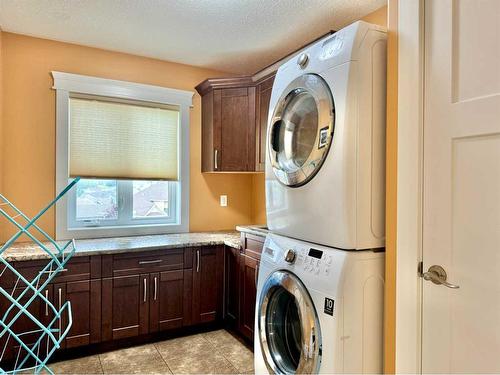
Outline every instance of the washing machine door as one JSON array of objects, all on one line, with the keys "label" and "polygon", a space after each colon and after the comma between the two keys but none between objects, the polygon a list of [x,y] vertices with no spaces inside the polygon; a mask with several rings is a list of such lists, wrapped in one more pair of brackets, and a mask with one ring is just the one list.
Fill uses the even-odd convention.
[{"label": "washing machine door", "polygon": [[285,271],[275,271],[264,283],[259,303],[258,314],[258,322],[260,343],[267,368],[271,373],[284,374],[308,374],[317,373],[321,360],[321,335],[318,317],[311,298],[307,290],[300,280],[292,273]]},{"label": "washing machine door", "polygon": [[292,187],[302,186],[311,180],[320,169],[328,153],[333,139],[335,114],[334,101],[328,85],[318,74],[305,74],[292,81],[287,87],[277,102],[269,124],[268,135],[268,149],[269,161],[278,180],[285,185]]}]

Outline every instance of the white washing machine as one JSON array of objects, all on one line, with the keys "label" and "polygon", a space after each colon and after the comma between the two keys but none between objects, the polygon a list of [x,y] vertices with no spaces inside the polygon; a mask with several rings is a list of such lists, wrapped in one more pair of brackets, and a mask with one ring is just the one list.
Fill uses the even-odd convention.
[{"label": "white washing machine", "polygon": [[382,373],[383,353],[384,252],[368,251],[344,251],[304,242],[269,233],[266,239],[262,254],[258,279],[254,349],[256,374],[366,373]]},{"label": "white washing machine", "polygon": [[316,43],[285,63],[279,68],[272,89],[267,138],[266,181],[266,197],[267,225],[272,232],[342,249],[366,249],[383,247],[385,238],[385,161],[386,31],[378,26],[359,21]]}]

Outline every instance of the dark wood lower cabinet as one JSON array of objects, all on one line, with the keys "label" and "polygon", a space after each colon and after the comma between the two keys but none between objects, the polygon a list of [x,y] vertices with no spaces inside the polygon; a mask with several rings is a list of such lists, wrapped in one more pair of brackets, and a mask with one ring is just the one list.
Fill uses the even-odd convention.
[{"label": "dark wood lower cabinet", "polygon": [[[70,301],[72,314],[72,325],[65,339],[61,344],[61,348],[71,348],[99,342],[101,339],[101,280],[83,280],[56,284],[54,286],[54,300],[56,308],[60,308],[65,302]],[[63,330],[68,324],[68,314],[63,314],[61,321]]]},{"label": "dark wood lower cabinet", "polygon": [[[102,279],[102,341],[110,341],[179,328],[202,323],[214,322],[222,319],[223,281],[224,264],[222,247],[208,246],[206,247],[185,248],[183,254],[176,249],[171,250],[171,254],[181,254],[181,256],[159,257],[150,256],[145,260],[141,260],[139,255],[117,255],[116,260],[104,259],[105,266],[102,271],[108,275],[117,274],[121,275]],[[137,274],[138,268],[144,273]]]},{"label": "dark wood lower cabinet", "polygon": [[249,342],[253,342],[254,338],[254,334],[257,286],[258,273],[260,262],[260,258],[265,238],[263,237],[250,234],[242,233],[241,238],[241,250],[226,248],[225,255],[225,310],[224,319],[227,327],[237,331],[237,333],[246,338]]},{"label": "dark wood lower cabinet", "polygon": [[[143,335],[206,323],[223,323],[225,252],[224,246],[202,246],[189,248],[169,249],[165,251],[134,252],[100,256],[80,257],[70,260],[66,272],[60,274],[47,287],[44,295],[58,309],[69,300],[72,311],[72,325],[66,337],[61,344],[61,349],[70,349],[100,343],[107,345],[114,340],[127,339]],[[54,317],[54,311],[38,297],[29,307],[29,312],[47,326]],[[16,267],[32,277],[41,266],[42,261],[17,262]],[[16,333],[38,329],[30,318],[22,317],[12,326]],[[1,362],[14,360],[20,345],[11,340]],[[233,258],[227,272],[235,276],[239,275],[239,250],[232,249]],[[0,280],[0,286],[10,294],[15,286],[15,280],[5,277]],[[11,304],[6,298],[0,295],[0,317],[8,310]],[[237,299],[239,291],[239,280],[229,291]],[[69,322],[69,317],[63,313],[60,329],[64,330]],[[236,320],[240,302],[229,306]],[[9,335],[4,335],[0,340],[1,346]],[[29,344],[38,337],[34,335],[28,339]],[[18,288],[13,295],[19,295],[23,290]],[[9,316],[20,310],[14,308]]]},{"label": "dark wood lower cabinet", "polygon": [[103,301],[102,310],[102,337],[103,341],[122,339],[148,333],[149,319],[149,303],[148,296],[149,274],[142,274],[110,278],[102,280],[102,297]]},{"label": "dark wood lower cabinet", "polygon": [[[0,340],[0,350],[6,349],[3,355],[3,361],[12,361],[18,356],[22,359],[26,356],[27,352],[21,348],[19,342],[14,339],[8,332]],[[54,316],[53,312],[45,302],[40,298],[35,298],[28,308],[28,312],[40,322],[44,325],[49,325]],[[10,327],[11,331],[17,334],[36,331],[41,329],[36,323],[24,314],[21,314]],[[9,311],[6,317],[6,321],[10,322],[19,312],[19,307],[12,307],[10,302],[5,296],[0,296],[0,313],[2,317]],[[15,289],[5,289],[7,293],[15,297],[19,297],[23,294],[20,301],[21,306],[27,303],[34,294],[25,288],[17,288]],[[24,334],[22,337],[23,342],[30,346],[36,343],[40,335],[37,332],[32,334]],[[51,301],[52,298],[53,286],[49,284],[42,294]],[[46,338],[39,346],[39,350],[42,354],[46,349]],[[0,330],[5,329],[2,326]],[[8,345],[4,346],[7,341]]]},{"label": "dark wood lower cabinet", "polygon": [[193,275],[192,324],[212,322],[222,318],[223,292],[223,285],[224,259],[223,247],[200,247],[194,249],[193,270]]},{"label": "dark wood lower cabinet", "polygon": [[240,250],[234,248],[226,247],[225,252],[225,309],[224,318],[227,325],[231,328],[238,329],[238,318],[240,314],[239,310],[240,282]]},{"label": "dark wood lower cabinet", "polygon": [[259,261],[245,254],[241,254],[240,257],[240,312],[239,329],[240,333],[248,339],[253,341],[254,335],[255,310],[256,302],[256,290],[257,280]]},{"label": "dark wood lower cabinet", "polygon": [[167,271],[159,273],[150,274],[150,289],[152,294],[150,294],[150,332],[155,332],[182,327],[184,323],[184,270]]}]

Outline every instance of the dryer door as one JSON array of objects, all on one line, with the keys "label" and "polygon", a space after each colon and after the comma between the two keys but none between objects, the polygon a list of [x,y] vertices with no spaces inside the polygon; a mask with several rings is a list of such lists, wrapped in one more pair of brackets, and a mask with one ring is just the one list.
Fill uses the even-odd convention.
[{"label": "dryer door", "polygon": [[292,273],[285,271],[276,271],[264,282],[258,309],[259,338],[266,365],[270,373],[287,374],[293,373],[302,374],[308,374],[317,373],[321,360],[321,335],[318,317],[310,295],[300,280]]},{"label": "dryer door", "polygon": [[311,180],[321,167],[327,155],[333,139],[335,114],[334,103],[328,84],[320,76],[313,74],[306,74],[297,78],[289,84],[278,101],[271,118],[268,134],[268,149],[269,161],[278,180],[285,185],[292,187],[297,187],[305,184]]}]

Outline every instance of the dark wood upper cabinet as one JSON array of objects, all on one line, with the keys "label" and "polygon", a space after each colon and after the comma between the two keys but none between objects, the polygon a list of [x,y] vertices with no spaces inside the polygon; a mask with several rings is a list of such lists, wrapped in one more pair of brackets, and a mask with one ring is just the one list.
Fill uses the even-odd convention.
[{"label": "dark wood upper cabinet", "polygon": [[264,171],[265,167],[265,159],[267,143],[266,140],[269,108],[273,83],[275,76],[274,74],[261,79],[256,87],[256,137],[255,139],[256,155],[255,167],[256,171]]},{"label": "dark wood upper cabinet", "polygon": [[255,82],[251,77],[222,78],[208,79],[199,84],[196,88],[202,97],[202,172],[255,172],[262,171],[265,155],[265,138],[267,123],[267,115],[274,74]]}]

